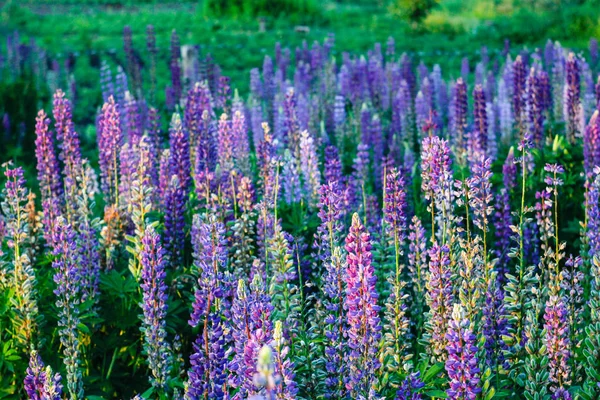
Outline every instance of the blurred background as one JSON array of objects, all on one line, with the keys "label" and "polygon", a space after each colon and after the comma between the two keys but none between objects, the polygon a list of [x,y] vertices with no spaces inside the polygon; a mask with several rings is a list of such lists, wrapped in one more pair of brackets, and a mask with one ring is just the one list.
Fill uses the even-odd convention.
[{"label": "blurred background", "polygon": [[287,0],[190,0],[168,1],[143,0],[0,0],[0,161],[12,159],[28,164],[34,159],[31,145],[34,139],[35,115],[40,108],[47,107],[53,88],[62,87],[74,101],[74,119],[85,143],[94,144],[96,111],[102,102],[100,87],[100,68],[103,62],[113,68],[126,65],[123,35],[125,26],[130,26],[134,53],[140,66],[147,62],[146,29],[153,24],[157,48],[156,66],[157,106],[165,103],[164,88],[169,79],[169,54],[172,29],[176,30],[182,46],[192,45],[200,60],[210,60],[220,67],[220,73],[231,78],[231,86],[245,96],[248,90],[250,68],[261,67],[265,55],[273,55],[276,42],[291,49],[318,41],[322,43],[331,33],[335,36],[334,56],[341,59],[342,53],[365,54],[378,41],[383,47],[390,36],[395,39],[397,56],[405,51],[412,57],[414,66],[422,61],[429,65],[440,64],[446,77],[459,76],[462,58],[467,57],[473,66],[479,61],[481,48],[485,45],[491,61],[522,50],[524,46],[530,51],[543,48],[547,40],[558,41],[565,47],[587,52],[589,40],[599,34],[600,0]]}]

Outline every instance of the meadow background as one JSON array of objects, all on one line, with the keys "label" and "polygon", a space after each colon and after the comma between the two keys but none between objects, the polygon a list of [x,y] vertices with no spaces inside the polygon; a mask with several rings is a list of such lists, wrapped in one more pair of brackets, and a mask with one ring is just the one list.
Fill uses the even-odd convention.
[{"label": "meadow background", "polygon": [[[102,98],[99,84],[101,60],[107,60],[112,67],[126,62],[123,50],[123,27],[131,26],[134,47],[144,53],[147,25],[154,25],[159,55],[157,69],[158,104],[164,104],[164,89],[170,78],[168,59],[170,33],[175,28],[183,44],[197,45],[200,58],[209,54],[244,97],[248,94],[249,69],[261,66],[264,56],[272,54],[276,41],[292,49],[305,42],[323,41],[329,33],[335,34],[334,56],[346,51],[356,55],[363,54],[377,42],[384,44],[390,36],[395,39],[398,55],[406,51],[417,65],[420,60],[427,65],[440,64],[445,78],[457,78],[463,57],[469,57],[473,68],[479,57],[480,48],[485,45],[493,59],[501,54],[508,40],[514,53],[526,48],[531,51],[543,47],[547,40],[560,41],[565,48],[586,52],[590,38],[600,36],[600,0],[492,0],[395,0],[206,0],[202,1],[98,0],[9,0],[0,2],[0,37],[7,37],[17,31],[23,43],[33,37],[39,47],[46,50],[49,58],[61,65],[73,59],[72,75],[77,87],[77,103],[74,109],[74,120],[88,144],[94,141],[93,122]],[[1,160],[13,159],[32,166],[35,113],[49,103],[51,95],[44,85],[38,85],[27,75],[13,81],[4,78],[0,84],[0,115],[11,115],[11,134],[0,132],[5,138],[0,145]],[[264,33],[259,27],[264,20]],[[2,40],[0,46],[6,46],[6,40]],[[24,124],[19,136],[19,124]]]}]

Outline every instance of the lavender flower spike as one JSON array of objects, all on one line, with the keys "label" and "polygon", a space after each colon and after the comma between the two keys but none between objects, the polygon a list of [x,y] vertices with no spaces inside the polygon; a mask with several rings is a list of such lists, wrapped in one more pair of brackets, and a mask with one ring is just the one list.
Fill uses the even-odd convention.
[{"label": "lavender flower spike", "polygon": [[36,120],[36,151],[38,179],[43,201],[51,197],[60,198],[62,195],[62,183],[60,175],[60,170],[57,158],[54,140],[54,136],[49,129],[49,120],[43,110],[39,110]]},{"label": "lavender flower spike", "polygon": [[160,243],[160,237],[151,224],[146,229],[142,241],[142,250],[140,254],[141,264],[141,275],[142,281],[140,285],[143,291],[143,301],[142,306],[144,317],[141,329],[144,335],[144,349],[152,375],[149,380],[156,389],[164,389],[167,382],[170,366],[169,346],[166,341],[167,287],[165,283],[166,274],[165,267],[164,251]]},{"label": "lavender flower spike", "polygon": [[345,307],[347,311],[348,333],[348,346],[350,350],[348,357],[349,376],[346,381],[346,385],[351,397],[368,396],[374,388],[375,382],[375,371],[379,368],[380,363],[376,356],[381,335],[381,325],[378,313],[380,308],[377,304],[378,296],[375,288],[376,282],[376,277],[372,263],[370,236],[361,223],[359,216],[356,212],[352,218],[352,223],[349,234],[346,239],[347,262],[346,291]]},{"label": "lavender flower spike", "polygon": [[475,400],[478,393],[482,390],[478,387],[479,379],[480,381],[477,354],[476,337],[469,326],[469,321],[465,318],[463,309],[459,304],[455,304],[451,319],[446,336],[448,342],[447,349],[449,355],[445,365],[450,381],[450,386],[447,391],[448,399],[455,400]]},{"label": "lavender flower spike", "polygon": [[50,366],[45,366],[40,356],[36,351],[32,351],[29,363],[24,380],[24,387],[29,399],[32,400],[62,400],[62,392],[61,377],[59,373],[54,374]]}]

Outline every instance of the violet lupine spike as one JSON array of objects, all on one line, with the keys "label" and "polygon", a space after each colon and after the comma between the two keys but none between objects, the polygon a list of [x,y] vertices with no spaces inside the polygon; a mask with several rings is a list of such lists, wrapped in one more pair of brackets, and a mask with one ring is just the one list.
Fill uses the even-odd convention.
[{"label": "violet lupine spike", "polygon": [[318,191],[321,184],[321,176],[319,166],[319,162],[314,141],[314,140],[305,129],[300,135],[300,141],[299,145],[300,153],[300,168],[302,175],[304,186],[305,196],[307,199],[310,206],[317,206],[319,195]]},{"label": "violet lupine spike", "polygon": [[142,112],[137,101],[130,92],[125,92],[125,103],[124,107],[126,116],[125,120],[126,124],[126,136],[130,145],[137,145],[143,133]]},{"label": "violet lupine spike", "polygon": [[327,183],[322,185],[319,190],[320,200],[318,204],[319,209],[318,213],[321,223],[317,229],[314,247],[317,253],[317,258],[325,263],[328,262],[334,248],[340,245],[340,236],[343,229],[342,217],[344,214],[343,205],[345,196],[338,185],[333,181]]},{"label": "violet lupine spike", "polygon": [[568,311],[563,298],[557,293],[551,294],[547,301],[544,316],[544,324],[545,332],[544,343],[549,361],[548,368],[550,385],[552,391],[568,386],[571,382],[571,369],[569,361],[571,356],[570,330],[568,320]]},{"label": "violet lupine spike", "polygon": [[469,158],[471,162],[475,162],[487,153],[488,120],[486,109],[486,104],[485,93],[481,85],[476,85],[476,86],[473,92],[474,110],[473,109],[474,117],[474,128],[469,137]]},{"label": "violet lupine spike", "polygon": [[499,280],[492,277],[489,282],[485,293],[485,301],[482,312],[482,328],[483,336],[485,340],[483,346],[485,350],[485,363],[496,372],[500,366],[508,370],[509,366],[505,359],[504,353],[509,349],[503,338],[509,337],[509,328],[508,315],[505,308],[504,299],[504,294]]},{"label": "violet lupine spike", "polygon": [[183,128],[181,117],[178,113],[174,113],[171,122],[169,135],[170,149],[170,174],[178,177],[180,188],[186,201],[191,189],[191,173],[190,152],[188,136]]},{"label": "violet lupine spike", "polygon": [[563,102],[564,108],[564,118],[566,122],[566,126],[567,130],[566,135],[570,143],[575,143],[576,138],[582,133],[579,129],[578,115],[580,111],[581,104],[580,103],[580,67],[579,62],[573,53],[570,53],[567,58],[565,65],[565,86],[564,91],[565,97]]},{"label": "violet lupine spike", "polygon": [[149,103],[154,106],[155,106],[157,79],[156,73],[157,63],[157,58],[158,50],[156,44],[156,38],[154,26],[150,24],[146,28],[146,47],[149,55],[150,61],[149,73],[150,77],[150,96]]},{"label": "violet lupine spike", "polygon": [[509,255],[511,247],[511,237],[514,233],[511,229],[513,222],[510,203],[510,194],[516,185],[516,169],[514,153],[514,149],[511,148],[508,154],[502,169],[504,185],[496,196],[494,220],[496,241],[496,245],[494,249],[494,253],[498,260],[496,266],[498,273],[497,277],[500,283],[505,282],[506,274],[510,272],[511,258]]},{"label": "violet lupine spike", "polygon": [[329,399],[343,398],[346,394],[343,376],[345,376],[346,366],[344,359],[346,352],[345,338],[346,322],[344,307],[344,299],[346,276],[345,264],[343,264],[340,247],[334,247],[330,258],[325,261],[325,273],[323,281],[324,304],[326,315],[324,322],[326,323],[324,349],[325,357],[325,368],[327,375],[325,379],[326,386],[325,397]]},{"label": "violet lupine spike", "polygon": [[199,276],[194,298],[193,309],[189,323],[193,328],[202,325],[200,334],[194,344],[194,352],[190,358],[192,366],[188,374],[189,380],[185,398],[191,399],[210,398],[222,398],[226,376],[226,346],[227,338],[222,318],[228,315],[229,302],[225,299],[229,294],[229,288],[225,283],[228,279],[224,273],[227,261],[227,252],[224,227],[213,215],[208,223],[203,223],[198,216],[195,216],[192,228],[192,241],[194,252],[194,266]]},{"label": "violet lupine spike", "polygon": [[436,361],[446,361],[448,357],[447,348],[449,341],[446,334],[449,328],[454,300],[452,289],[452,274],[450,267],[449,248],[445,245],[440,247],[437,243],[434,243],[429,251],[429,272],[428,280],[426,284],[427,291],[426,296],[426,301],[430,309],[427,315],[427,320],[426,327],[431,355]]},{"label": "violet lupine spike", "polygon": [[281,178],[283,194],[283,198],[287,205],[300,202],[303,197],[302,187],[300,179],[299,171],[297,160],[293,158],[289,150],[286,149],[283,158],[283,167],[281,173]]},{"label": "violet lupine spike", "polygon": [[491,187],[490,180],[492,176],[491,167],[491,160],[488,158],[482,158],[472,165],[472,177],[468,179],[467,183],[469,187],[470,194],[469,203],[473,210],[473,222],[483,233],[484,239],[489,227],[489,217],[493,210],[491,203],[493,199],[493,195],[491,191]]},{"label": "violet lupine spike", "polygon": [[592,175],[594,167],[600,165],[600,116],[599,118],[600,111],[595,110],[585,130],[583,147],[584,145],[584,169],[586,173],[586,177]]},{"label": "violet lupine spike", "polygon": [[235,166],[243,173],[246,174],[250,173],[249,154],[249,149],[248,134],[246,126],[245,117],[242,111],[234,111],[231,123],[231,133],[233,140]]},{"label": "violet lupine spike", "polygon": [[347,261],[346,290],[345,307],[347,312],[348,334],[347,346],[351,349],[347,359],[349,374],[346,381],[346,387],[349,391],[351,396],[369,396],[373,390],[376,382],[374,373],[381,365],[377,358],[378,344],[381,337],[381,324],[379,316],[378,295],[375,289],[376,277],[372,263],[370,236],[361,223],[359,216],[355,213],[352,218],[352,224],[346,240]]},{"label": "violet lupine spike", "polygon": [[168,288],[165,282],[166,276],[166,264],[165,255],[160,241],[160,237],[151,224],[146,229],[142,238],[142,250],[140,254],[141,266],[141,281],[140,286],[143,291],[143,300],[142,307],[144,316],[141,330],[144,335],[144,350],[146,354],[149,367],[152,373],[150,380],[152,386],[160,390],[165,390],[170,369],[170,362],[169,345],[166,339],[167,334],[166,330],[167,302],[168,296],[167,292]]},{"label": "violet lupine spike", "polygon": [[223,113],[219,118],[218,127],[218,163],[223,171],[229,172],[233,169],[234,145],[230,121],[227,115]]},{"label": "violet lupine spike", "polygon": [[29,365],[26,371],[26,375],[24,379],[24,388],[30,400],[62,400],[62,392],[61,375],[58,373],[54,374],[50,366],[45,366],[37,351],[32,351],[30,357]]},{"label": "violet lupine spike", "polygon": [[63,193],[63,189],[60,174],[60,169],[56,153],[54,137],[53,133],[49,129],[49,125],[50,121],[43,110],[39,110],[36,120],[36,151],[38,178],[40,189],[42,196],[42,200],[53,198],[60,199]]},{"label": "violet lupine spike", "polygon": [[461,61],[461,77],[464,81],[468,81],[469,74],[470,74],[469,60],[467,57],[463,57]]},{"label": "violet lupine spike", "polygon": [[596,167],[594,170],[594,175],[591,179],[587,200],[587,211],[588,215],[587,234],[590,247],[590,256],[593,257],[596,255],[600,254],[600,167]]},{"label": "violet lupine spike", "polygon": [[467,121],[467,87],[462,78],[459,78],[456,83],[455,88],[455,94],[453,100],[453,116],[452,120],[453,124],[451,133],[453,138],[453,142],[460,152],[464,152],[466,150],[465,146]]},{"label": "violet lupine spike", "polygon": [[186,201],[187,197],[184,192],[177,175],[172,175],[169,180],[164,195],[164,223],[165,227],[164,232],[164,240],[165,246],[174,264],[178,267],[178,263],[182,261],[185,241],[185,219]]},{"label": "violet lupine spike", "polygon": [[59,89],[54,95],[53,100],[53,113],[55,121],[55,127],[57,136],[59,152],[59,158],[63,165],[64,184],[68,202],[74,206],[76,191],[76,182],[81,170],[81,155],[79,137],[75,131],[72,120],[71,105],[63,91]]},{"label": "violet lupine spike", "polygon": [[450,381],[449,387],[446,392],[448,399],[457,400],[476,400],[478,393],[482,390],[478,387],[480,380],[477,355],[476,337],[469,326],[470,322],[464,315],[464,311],[460,305],[455,304],[452,313],[452,319],[450,320],[446,336],[447,343],[448,358],[445,363],[445,367]]},{"label": "violet lupine spike", "polygon": [[273,339],[274,361],[275,371],[279,378],[279,381],[276,388],[276,394],[277,398],[293,400],[297,396],[298,390],[297,384],[294,381],[295,376],[294,369],[294,363],[290,358],[290,348],[286,341],[283,332],[282,321],[276,321],[274,326]]},{"label": "violet lupine spike", "polygon": [[524,97],[525,93],[526,73],[526,69],[521,56],[519,54],[512,65],[513,71],[513,114],[519,126],[519,130],[523,131],[525,128],[523,125],[524,122],[522,117],[525,110]]},{"label": "violet lupine spike", "polygon": [[395,400],[422,400],[422,396],[419,392],[425,385],[420,376],[420,372],[418,371],[410,374],[406,377],[400,386],[396,393]]},{"label": "violet lupine spike", "polygon": [[338,150],[336,146],[330,145],[325,148],[325,152],[324,173],[325,183],[332,183],[341,187],[343,186],[344,182],[343,177],[342,166]]},{"label": "violet lupine spike", "polygon": [[121,149],[123,139],[120,124],[120,118],[117,106],[112,95],[103,106],[100,119],[98,137],[99,159],[101,178],[101,187],[104,194],[107,198],[107,204],[117,204],[119,196],[119,180],[118,176],[119,156]]},{"label": "violet lupine spike", "polygon": [[60,341],[63,349],[64,361],[67,372],[67,389],[72,400],[84,397],[79,344],[79,331],[78,326],[80,322],[79,313],[79,306],[81,302],[81,272],[79,266],[80,260],[78,256],[79,252],[76,240],[76,235],[71,226],[67,224],[63,218],[59,218],[53,240],[54,245],[53,254],[56,257],[51,265],[55,271],[53,279],[56,285],[54,292],[57,298],[56,303],[58,310],[58,320]]}]

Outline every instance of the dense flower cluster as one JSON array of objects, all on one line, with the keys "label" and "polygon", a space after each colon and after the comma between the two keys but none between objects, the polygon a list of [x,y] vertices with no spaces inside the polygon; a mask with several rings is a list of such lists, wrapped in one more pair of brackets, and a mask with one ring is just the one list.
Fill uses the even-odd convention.
[{"label": "dense flower cluster", "polygon": [[[399,53],[393,40],[373,47],[365,56],[334,55],[334,37],[290,50],[281,45],[249,74],[249,93],[241,93],[210,56],[197,58],[197,49],[172,32],[168,51],[158,48],[157,31],[149,25],[144,50],[131,27],[123,30],[123,56],[99,61],[102,104],[98,104],[95,128],[83,126],[73,107],[77,87],[56,91],[47,110],[40,110],[35,121],[35,154],[35,170],[7,165],[3,180],[0,226],[0,395],[36,399],[128,398],[193,399],[419,399],[431,397],[457,399],[527,398],[600,399],[600,155],[599,84],[595,84],[597,41],[590,49],[591,62],[550,41],[541,52],[483,49],[477,57],[466,57],[455,73]],[[168,85],[158,78],[161,62],[168,66]],[[21,50],[10,43],[11,59]]]}]

